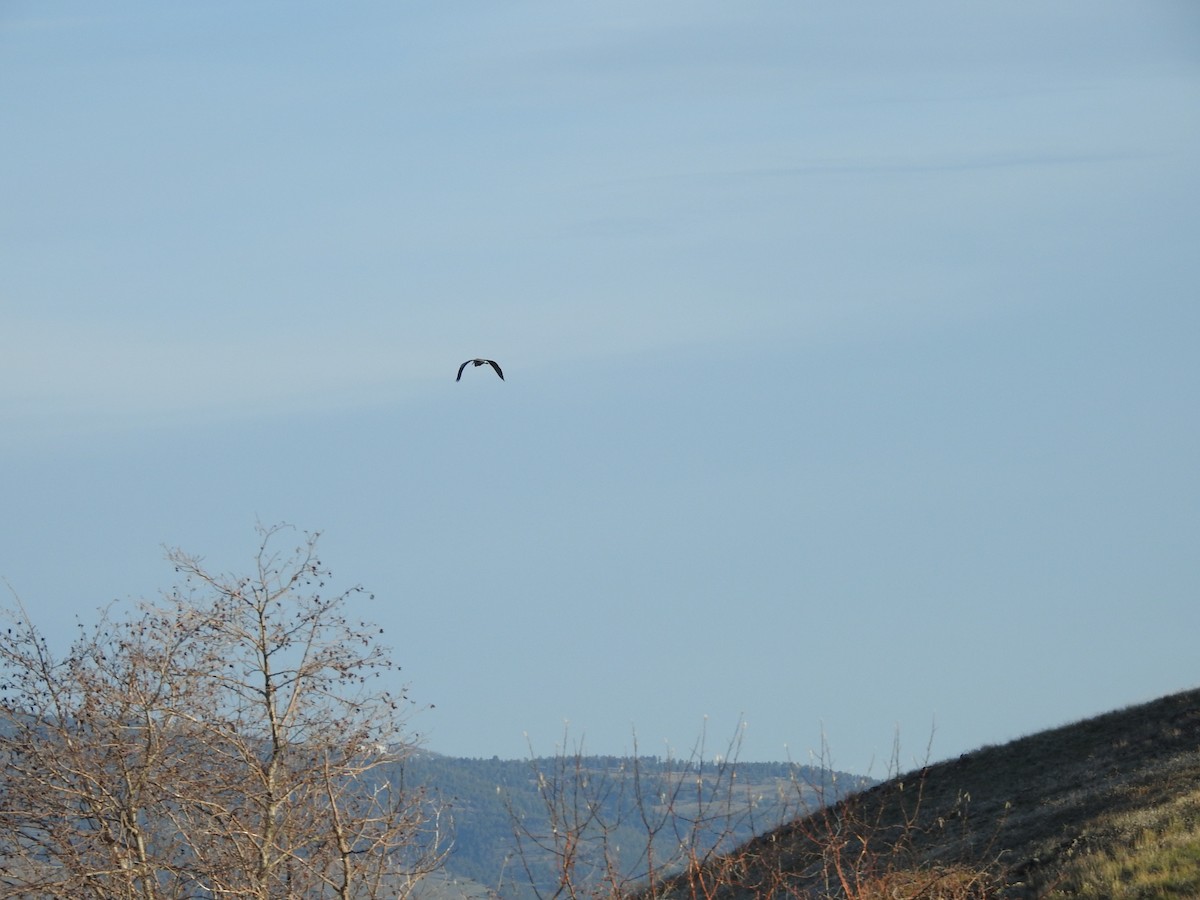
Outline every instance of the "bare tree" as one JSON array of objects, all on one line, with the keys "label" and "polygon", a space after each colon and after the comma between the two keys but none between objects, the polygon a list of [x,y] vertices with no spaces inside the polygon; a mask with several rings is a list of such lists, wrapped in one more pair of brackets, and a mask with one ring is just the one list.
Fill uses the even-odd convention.
[{"label": "bare tree", "polygon": [[440,865],[444,846],[435,804],[392,778],[413,748],[406,736],[407,695],[388,691],[396,668],[378,641],[380,629],[350,617],[349,600],[363,589],[330,592],[328,571],[316,556],[317,534],[284,553],[275,549],[291,529],[262,527],[252,575],[236,576],[211,573],[201,559],[174,549],[167,554],[182,583],[156,603],[140,603],[125,617],[108,608],[93,629],[83,629],[62,658],[56,657],[18,599],[0,650],[0,897],[144,898],[241,897],[364,898],[405,895],[419,877]]},{"label": "bare tree", "polygon": [[[704,731],[687,757],[651,761],[639,755],[635,736],[632,754],[613,768],[598,767],[585,753],[581,742],[570,752],[566,734],[560,754],[541,764],[534,760],[532,771],[541,805],[527,818],[508,805],[516,843],[516,859],[530,892],[538,900],[624,897],[637,890],[652,898],[672,878],[689,879],[690,896],[704,896],[729,873],[715,868],[739,839],[757,830],[760,798],[737,778],[742,731],[740,727],[720,753],[709,755]],[[788,808],[780,803],[765,825],[775,825]]]}]

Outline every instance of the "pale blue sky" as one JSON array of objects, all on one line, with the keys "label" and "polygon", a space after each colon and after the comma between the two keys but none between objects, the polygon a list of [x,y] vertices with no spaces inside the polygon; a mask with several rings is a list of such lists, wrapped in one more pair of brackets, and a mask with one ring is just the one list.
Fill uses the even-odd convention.
[{"label": "pale blue sky", "polygon": [[[152,595],[172,582],[160,546],[180,546],[227,570],[250,564],[256,520],[324,531],[324,557],[339,577],[375,591],[363,612],[384,626],[417,703],[437,705],[416,720],[431,749],[471,757],[553,751],[567,721],[595,752],[624,752],[636,728],[643,752],[687,751],[705,721],[719,744],[745,715],[745,759],[805,758],[824,730],[840,766],[878,771],[898,725],[907,758],[946,755],[1200,683],[1200,415],[1200,13],[1192,2],[550,3],[0,2],[0,572],[58,639],[107,599]],[[458,363],[477,354],[500,360],[508,380],[472,368],[455,384]]]}]

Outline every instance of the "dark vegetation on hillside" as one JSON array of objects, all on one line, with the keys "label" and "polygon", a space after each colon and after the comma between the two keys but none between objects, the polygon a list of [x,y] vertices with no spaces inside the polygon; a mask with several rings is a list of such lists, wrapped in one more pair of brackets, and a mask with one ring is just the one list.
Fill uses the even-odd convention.
[{"label": "dark vegetation on hillside", "polygon": [[875,898],[1179,897],[1200,895],[1200,690],[1192,690],[980,750],[905,774],[767,832],[728,854],[642,892],[645,897],[743,898],[765,896]]}]

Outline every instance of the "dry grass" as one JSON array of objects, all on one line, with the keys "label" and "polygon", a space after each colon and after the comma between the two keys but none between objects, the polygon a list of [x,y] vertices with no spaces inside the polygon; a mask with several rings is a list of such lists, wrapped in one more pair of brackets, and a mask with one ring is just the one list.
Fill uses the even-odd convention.
[{"label": "dry grass", "polygon": [[1048,897],[1107,898],[1162,898],[1200,895],[1200,789],[1184,793],[1170,802],[1109,817],[1101,816],[1089,824],[1084,834],[1085,838],[1107,833],[1110,837],[1091,852],[1072,856],[1062,867],[1056,884]]}]

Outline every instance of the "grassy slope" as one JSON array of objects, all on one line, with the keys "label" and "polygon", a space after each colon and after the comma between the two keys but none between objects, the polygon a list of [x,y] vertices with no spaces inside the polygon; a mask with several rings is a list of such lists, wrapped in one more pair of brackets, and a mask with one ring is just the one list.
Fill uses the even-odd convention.
[{"label": "grassy slope", "polygon": [[[836,843],[844,848],[839,860],[852,894],[862,897],[892,895],[899,883],[907,883],[902,896],[1109,897],[1200,896],[1200,690],[1193,690],[980,750],[896,778],[835,805],[830,816],[819,812],[755,839],[721,862],[725,887],[715,893],[729,897],[778,892],[784,882],[792,895],[838,883],[830,849]],[[936,872],[957,881],[959,888],[914,892],[913,885],[928,885]],[[988,876],[967,885],[971,873],[986,872]]]}]

